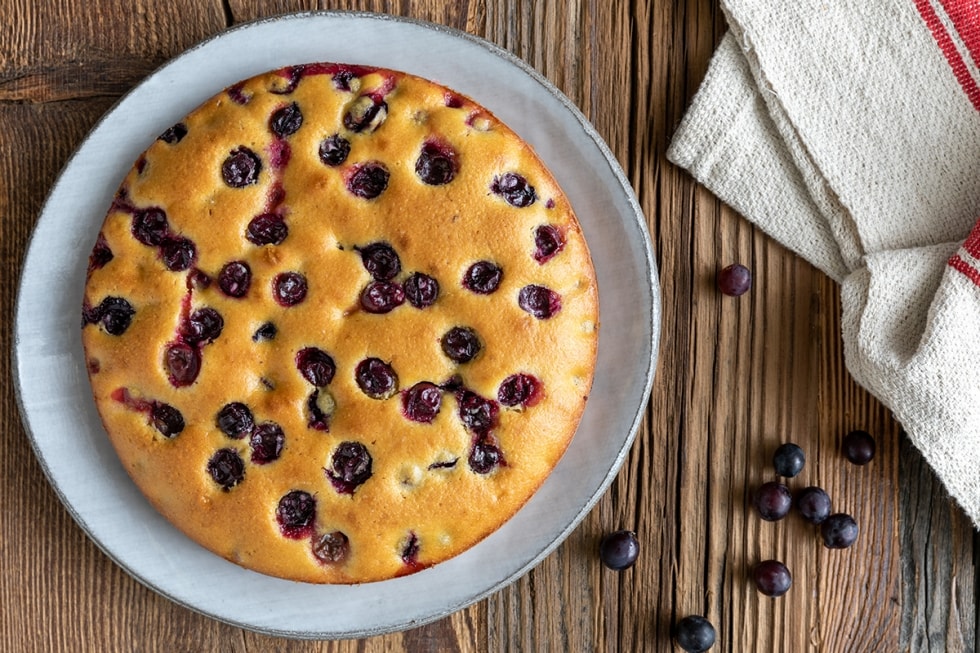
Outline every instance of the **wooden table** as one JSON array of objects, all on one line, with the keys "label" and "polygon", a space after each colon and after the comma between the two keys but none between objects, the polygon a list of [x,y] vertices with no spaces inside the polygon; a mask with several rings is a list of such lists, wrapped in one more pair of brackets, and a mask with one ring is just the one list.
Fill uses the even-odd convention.
[{"label": "wooden table", "polygon": [[[0,35],[0,314],[0,349],[9,353],[17,281],[28,239],[47,192],[71,152],[113,102],[171,56],[234,23],[302,9],[354,9],[393,13],[442,23],[483,37],[517,54],[557,85],[589,117],[623,166],[646,213],[661,273],[663,326],[658,372],[647,415],[628,460],[605,497],[559,549],[521,580],[476,605],[419,629],[356,642],[281,641],[222,624],[171,603],[128,577],[88,539],[60,504],[35,459],[17,413],[9,355],[0,356],[0,484],[0,651],[671,651],[670,625],[687,614],[705,614],[718,629],[718,651],[977,651],[979,539],[887,411],[849,378],[842,359],[838,286],[772,241],[664,160],[666,146],[726,27],[716,0],[545,1],[489,0],[446,2],[440,0],[292,2],[149,0],[22,3],[2,0]],[[808,452],[808,467],[792,485],[819,484],[860,521],[861,537],[849,551],[828,551],[800,518],[763,523],[749,506],[753,489],[772,476],[770,454],[783,441],[796,441]],[[596,559],[597,541],[605,531],[634,528],[643,547],[637,566],[623,574],[605,570]],[[747,569],[766,557],[784,560],[795,576],[794,588],[780,600],[762,597],[747,582]],[[868,467],[854,467],[839,455],[838,439],[851,428],[865,428],[878,438],[879,455]],[[754,269],[754,290],[737,300],[720,296],[712,287],[715,270],[737,260]]]}]

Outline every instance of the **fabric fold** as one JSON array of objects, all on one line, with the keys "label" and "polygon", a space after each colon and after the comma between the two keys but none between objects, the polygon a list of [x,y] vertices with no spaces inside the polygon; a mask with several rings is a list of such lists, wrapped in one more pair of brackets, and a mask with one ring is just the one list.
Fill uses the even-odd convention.
[{"label": "fabric fold", "polygon": [[889,407],[954,498],[980,529],[980,383],[975,371],[980,355],[980,227],[973,227],[980,210],[980,72],[972,56],[980,52],[980,12],[957,12],[955,0],[868,0],[826,4],[820,0],[777,3],[760,0],[722,0],[731,31],[721,41],[704,80],[672,140],[667,157],[768,234],[841,283],[844,359],[853,377]]}]

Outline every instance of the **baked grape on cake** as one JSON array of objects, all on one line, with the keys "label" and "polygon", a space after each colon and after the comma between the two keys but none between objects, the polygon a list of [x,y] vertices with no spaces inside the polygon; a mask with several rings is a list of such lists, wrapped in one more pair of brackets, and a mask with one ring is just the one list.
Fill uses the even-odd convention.
[{"label": "baked grape on cake", "polygon": [[589,252],[569,201],[528,145],[482,106],[438,84],[403,72],[360,66],[320,63],[289,67],[252,78],[222,91],[162,134],[138,159],[116,193],[90,256],[82,313],[83,341],[94,398],[107,433],[126,470],[151,503],[190,538],[229,560],[264,574],[314,583],[352,583],[382,580],[413,572],[457,555],[500,527],[530,498],[562,456],[578,425],[592,383],[598,332],[597,286]]}]

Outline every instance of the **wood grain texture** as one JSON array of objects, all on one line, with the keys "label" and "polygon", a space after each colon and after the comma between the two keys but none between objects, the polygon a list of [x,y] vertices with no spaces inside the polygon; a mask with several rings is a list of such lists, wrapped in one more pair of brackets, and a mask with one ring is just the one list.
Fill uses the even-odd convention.
[{"label": "wood grain texture", "polygon": [[[595,125],[625,170],[647,217],[660,273],[664,317],[658,372],[646,416],[629,457],[606,496],[561,546],[531,573],[489,598],[440,621],[413,630],[358,641],[310,642],[273,638],[215,622],[164,599],[130,578],[90,541],[62,507],[34,457],[17,413],[9,355],[0,356],[0,564],[0,651],[254,651],[352,653],[390,651],[672,651],[671,625],[687,614],[704,614],[717,626],[720,651],[974,651],[977,647],[980,540],[885,409],[850,379],[842,361],[838,286],[772,241],[664,160],[665,149],[726,28],[716,0],[526,0],[409,0],[169,2],[94,0],[81,4],[0,0],[0,180],[0,314],[0,349],[9,353],[17,282],[27,242],[48,189],[73,149],[113,101],[170,57],[228,25],[287,12],[317,9],[375,11],[432,21],[482,36],[524,59],[559,87]],[[823,485],[839,508],[855,514],[863,530],[856,546],[843,552],[823,549],[813,528],[794,517],[775,524],[761,521],[751,510],[751,492],[772,477],[771,452],[783,441],[796,441],[808,452],[807,467],[791,486]],[[617,527],[635,529],[643,546],[637,566],[621,574],[601,568],[595,553],[600,535]],[[751,565],[768,557],[785,561],[794,574],[794,588],[778,601],[761,597],[746,580]],[[864,428],[878,436],[879,456],[867,467],[850,466],[839,454],[839,438],[851,428]],[[740,299],[723,298],[712,288],[715,270],[736,260],[751,266],[757,283]]]}]

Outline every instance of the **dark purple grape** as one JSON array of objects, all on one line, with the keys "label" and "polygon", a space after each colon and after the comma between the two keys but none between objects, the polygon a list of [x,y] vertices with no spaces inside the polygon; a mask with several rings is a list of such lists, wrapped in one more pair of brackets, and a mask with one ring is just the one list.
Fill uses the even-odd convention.
[{"label": "dark purple grape", "polygon": [[829,516],[820,523],[820,530],[824,545],[831,549],[840,549],[847,548],[853,545],[857,538],[859,530],[857,523],[852,516],[844,513],[837,513]]},{"label": "dark purple grape", "polygon": [[122,298],[109,296],[103,299],[96,310],[96,317],[94,321],[100,322],[104,330],[111,335],[120,336],[128,329],[135,314],[135,310],[129,302]]},{"label": "dark purple grape", "polygon": [[157,139],[172,145],[181,141],[188,132],[187,126],[183,122],[178,122],[164,131]]},{"label": "dark purple grape", "polygon": [[315,558],[322,563],[327,564],[333,564],[341,562],[349,555],[349,539],[342,531],[332,531],[334,532],[324,533],[319,536],[312,539],[312,551]]},{"label": "dark purple grape", "polygon": [[730,296],[740,296],[750,289],[752,281],[752,274],[748,269],[740,264],[732,264],[719,271],[716,278],[718,289],[724,294]]},{"label": "dark purple grape", "polygon": [[403,285],[403,290],[406,298],[410,304],[416,308],[421,309],[428,307],[434,304],[439,294],[439,285],[436,279],[423,273],[415,272],[408,276]]},{"label": "dark purple grape", "polygon": [[783,519],[788,513],[792,506],[792,495],[786,486],[777,482],[767,482],[760,486],[755,494],[754,504],[761,518],[767,521],[777,521]]},{"label": "dark purple grape", "polygon": [[358,442],[347,441],[340,444],[332,455],[331,462],[331,468],[324,471],[336,491],[343,494],[353,494],[357,488],[372,476],[372,458],[365,445]]},{"label": "dark purple grape", "polygon": [[388,281],[395,277],[401,270],[401,263],[398,255],[389,243],[383,242],[376,242],[362,248],[354,247],[361,256],[363,266],[376,281]]},{"label": "dark purple grape", "polygon": [[160,402],[153,402],[150,408],[150,420],[155,429],[167,438],[172,438],[181,432],[185,426],[185,422],[183,417],[179,410],[168,404]]},{"label": "dark purple grape", "polygon": [[200,290],[209,288],[212,282],[211,277],[199,269],[194,267],[187,275],[186,283],[188,290]]},{"label": "dark purple grape", "polygon": [[759,592],[769,597],[779,597],[785,594],[790,588],[792,584],[792,577],[787,567],[781,562],[774,560],[767,560],[759,563],[752,569],[752,578]]},{"label": "dark purple grape", "polygon": [[113,259],[113,254],[103,233],[101,231],[98,235],[97,240],[90,255],[88,269],[90,271],[103,268],[109,262]]},{"label": "dark purple grape", "polygon": [[226,448],[217,451],[208,462],[206,469],[211,478],[226,492],[241,482],[244,478],[245,470],[243,461],[237,450]]},{"label": "dark purple grape", "polygon": [[233,261],[228,263],[223,267],[218,276],[218,285],[222,292],[229,297],[240,298],[245,296],[249,289],[251,281],[251,270],[247,263],[243,261]]},{"label": "dark purple grape", "polygon": [[507,377],[498,388],[497,398],[500,404],[509,407],[524,406],[532,406],[539,401],[542,390],[541,382],[531,374],[519,373]]},{"label": "dark purple grape", "polygon": [[197,349],[186,344],[177,342],[170,344],[165,351],[164,362],[170,382],[174,387],[184,387],[192,384],[196,379],[200,371],[201,363],[201,356]]},{"label": "dark purple grape", "polygon": [[351,147],[350,142],[338,134],[335,134],[324,139],[320,144],[318,152],[320,160],[327,166],[334,167],[341,165],[346,160],[349,155]]},{"label": "dark purple grape", "polygon": [[370,133],[378,129],[387,117],[387,104],[379,97],[364,95],[351,104],[350,108],[343,117],[343,123],[345,128],[353,132],[365,132]]},{"label": "dark purple grape", "polygon": [[222,177],[227,185],[234,188],[241,188],[257,183],[262,166],[261,161],[252,150],[244,146],[240,146],[231,152],[222,165]]},{"label": "dark purple grape", "polygon": [[261,465],[276,461],[280,456],[286,440],[282,428],[274,422],[267,422],[259,425],[253,430],[249,442],[251,450],[250,462]]},{"label": "dark purple grape", "polygon": [[133,216],[131,230],[133,237],[139,242],[148,246],[157,246],[161,244],[166,236],[170,234],[170,229],[166,214],[163,210],[157,207],[152,207],[136,212]]},{"label": "dark purple grape", "polygon": [[473,264],[465,271],[462,281],[462,285],[469,290],[478,294],[490,294],[497,290],[502,280],[503,270],[498,266],[492,262],[483,260]]},{"label": "dark purple grape", "polygon": [[246,95],[243,89],[244,87],[244,81],[227,88],[226,92],[231,100],[237,104],[242,105],[246,105],[251,99],[252,95]]},{"label": "dark purple grape", "polygon": [[181,327],[181,335],[188,344],[194,345],[212,342],[218,338],[223,330],[224,322],[222,317],[215,309],[208,307],[203,307],[192,312],[185,323]]},{"label": "dark purple grape", "polygon": [[683,618],[676,624],[673,634],[675,641],[679,647],[687,653],[703,653],[708,650],[715,644],[716,632],[713,626],[706,618],[694,615]]},{"label": "dark purple grape", "polygon": [[302,376],[310,383],[316,387],[323,387],[327,385],[333,380],[336,370],[335,362],[328,353],[318,348],[308,347],[299,351],[295,358],[296,365]]},{"label": "dark purple grape", "polygon": [[269,119],[269,129],[277,136],[281,138],[285,138],[295,133],[302,126],[303,120],[303,115],[298,104],[294,102],[276,110]]},{"label": "dark purple grape", "polygon": [[303,302],[306,297],[308,289],[306,278],[301,274],[297,272],[284,272],[277,275],[273,281],[273,296],[280,305],[286,307],[291,307]]},{"label": "dark purple grape", "polygon": [[457,326],[452,328],[444,334],[441,340],[441,347],[446,356],[458,364],[466,363],[474,359],[482,349],[482,343],[474,330],[468,327]]},{"label": "dark purple grape", "polygon": [[422,381],[402,392],[402,405],[403,413],[407,419],[422,423],[431,423],[440,411],[442,399],[442,391],[434,383]]},{"label": "dark purple grape", "polygon": [[374,314],[382,314],[387,313],[404,303],[405,295],[402,286],[397,283],[388,281],[373,281],[367,285],[360,295],[360,304],[366,312]]},{"label": "dark purple grape", "polygon": [[162,241],[160,247],[161,257],[168,270],[175,271],[180,271],[187,270],[194,262],[196,258],[196,249],[194,243],[185,237],[168,235]]},{"label": "dark purple grape", "polygon": [[447,145],[432,142],[428,142],[423,145],[415,166],[415,172],[425,184],[435,186],[447,184],[452,181],[457,172],[458,168],[456,153],[452,148]]},{"label": "dark purple grape", "polygon": [[561,296],[557,293],[545,287],[537,285],[528,285],[519,290],[518,301],[520,308],[539,319],[549,319],[561,310],[562,305]]},{"label": "dark purple grape", "polygon": [[401,558],[406,565],[413,566],[418,563],[418,557],[420,549],[420,544],[419,539],[416,533],[410,532],[405,544],[402,549]]},{"label": "dark purple grape", "polygon": [[796,476],[803,470],[805,463],[805,454],[802,448],[794,443],[784,443],[775,450],[773,457],[773,465],[775,470],[778,475],[786,478],[791,478]]},{"label": "dark purple grape", "polygon": [[503,175],[494,177],[490,187],[491,192],[502,197],[509,204],[518,208],[523,208],[529,206],[535,202],[537,197],[534,187],[529,184],[526,178],[516,173],[508,172]]},{"label": "dark purple grape", "polygon": [[234,439],[241,439],[252,432],[254,425],[254,418],[249,408],[244,404],[240,402],[232,402],[222,407],[216,415],[216,426],[227,436]]},{"label": "dark purple grape", "polygon": [[797,493],[795,500],[795,505],[797,510],[805,521],[815,524],[821,524],[831,513],[831,501],[827,493],[821,487],[811,486],[805,488]]},{"label": "dark purple grape", "polygon": [[274,339],[278,332],[278,328],[271,322],[267,322],[260,325],[251,338],[255,342],[265,341]]},{"label": "dark purple grape", "polygon": [[246,238],[252,243],[259,246],[271,244],[272,245],[277,245],[282,243],[288,235],[288,228],[282,216],[274,213],[266,213],[254,217],[249,223],[246,229]]},{"label": "dark purple grape", "polygon": [[604,565],[613,570],[620,571],[627,569],[633,566],[637,559],[639,551],[638,539],[633,531],[625,530],[618,530],[604,535],[600,541],[599,550],[600,559]]},{"label": "dark purple grape", "polygon": [[378,358],[372,358],[363,359],[357,366],[355,372],[355,377],[358,387],[368,396],[375,399],[386,399],[394,394],[397,390],[398,378],[392,366]]},{"label": "dark purple grape", "polygon": [[355,166],[347,181],[347,188],[354,195],[363,199],[374,199],[387,189],[389,178],[389,173],[386,167],[379,162],[369,162]]},{"label": "dark purple grape", "polygon": [[481,439],[474,444],[470,452],[468,459],[468,465],[473,472],[483,475],[488,474],[495,470],[503,461],[502,453],[498,447],[485,439]]},{"label": "dark purple grape", "polygon": [[564,236],[558,226],[547,224],[538,227],[535,231],[535,249],[533,257],[539,264],[543,264],[552,258],[564,248],[565,244]]},{"label": "dark purple grape", "polygon": [[311,534],[314,526],[316,513],[316,502],[313,496],[302,490],[293,490],[285,495],[279,500],[276,510],[276,518],[283,536],[292,539],[300,539]]},{"label": "dark purple grape", "polygon": [[312,429],[320,431],[329,431],[330,421],[334,411],[335,405],[332,395],[328,391],[318,388],[313,390],[307,401],[307,408],[309,415],[307,422],[307,426]]},{"label": "dark purple grape", "polygon": [[476,434],[485,434],[496,425],[499,407],[495,401],[485,398],[469,390],[464,390],[459,393],[457,398],[458,408],[458,414],[465,427]]},{"label": "dark purple grape", "polygon": [[349,92],[351,91],[351,87],[350,82],[358,76],[353,71],[345,68],[335,73],[332,77],[333,85],[339,90]]},{"label": "dark purple grape", "polygon": [[867,431],[861,430],[853,430],[844,437],[842,443],[842,451],[846,459],[856,465],[864,465],[868,463],[873,459],[876,452],[876,443],[874,438]]}]

